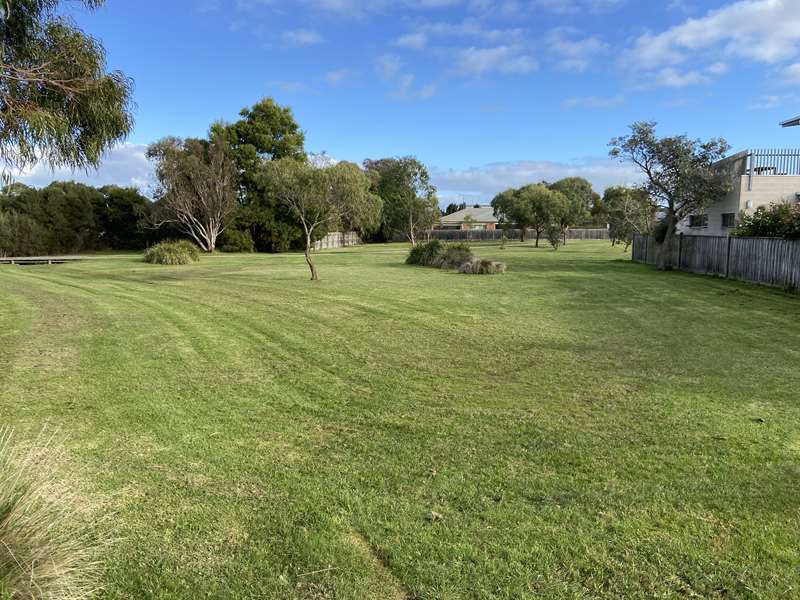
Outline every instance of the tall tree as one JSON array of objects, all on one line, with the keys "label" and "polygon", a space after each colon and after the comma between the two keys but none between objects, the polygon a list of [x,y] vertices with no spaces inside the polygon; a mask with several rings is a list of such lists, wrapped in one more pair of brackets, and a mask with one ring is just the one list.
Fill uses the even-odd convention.
[{"label": "tall tree", "polygon": [[152,203],[134,188],[126,188],[115,186],[107,186],[100,189],[100,196],[96,199],[95,206],[96,219],[101,232],[100,245],[105,248],[134,250],[144,248],[149,237],[146,225],[152,211]]},{"label": "tall tree", "polygon": [[415,245],[420,235],[431,230],[441,215],[438,205],[435,186],[431,183],[427,167],[415,158],[410,156],[401,158],[388,158],[364,161],[364,167],[372,183],[371,190],[383,200],[383,212],[381,232],[384,239],[389,240],[399,233]]},{"label": "tall tree", "polygon": [[497,195],[491,203],[495,216],[499,218],[502,223],[517,226],[521,231],[521,241],[525,241],[526,231],[531,228],[536,234],[535,245],[538,249],[541,236],[553,222],[560,219],[566,200],[562,193],[551,190],[545,184],[531,184],[518,189],[511,189]]},{"label": "tall tree", "polygon": [[634,235],[650,232],[655,219],[656,209],[646,191],[640,188],[635,188],[620,186],[613,186],[606,189],[602,201],[603,210],[608,222],[610,237],[613,245],[624,243],[626,250],[632,242]]},{"label": "tall tree", "polygon": [[261,174],[265,184],[272,188],[280,202],[290,209],[301,223],[305,236],[304,254],[313,281],[319,279],[318,272],[312,256],[313,244],[317,236],[344,225],[350,228],[359,229],[377,225],[381,209],[381,199],[370,192],[370,181],[356,164],[344,162],[329,167],[317,168],[307,163],[287,158],[263,164]]},{"label": "tall tree", "polygon": [[600,202],[600,196],[594,190],[591,183],[583,177],[568,177],[555,182],[549,186],[551,190],[559,192],[564,195],[566,202],[564,209],[561,213],[560,225],[563,231],[563,238],[566,243],[568,229],[584,224],[590,217],[594,208]]},{"label": "tall tree", "polygon": [[[105,151],[128,134],[132,127],[132,81],[119,72],[107,72],[104,51],[100,43],[87,35],[60,13],[61,0],[1,0],[0,9],[0,159],[5,165],[4,175],[43,161],[54,167],[82,168],[97,165]],[[104,4],[104,0],[79,0],[86,7],[92,9]]]},{"label": "tall tree", "polygon": [[268,161],[290,158],[304,162],[307,158],[304,146],[305,136],[289,107],[280,105],[271,98],[265,98],[254,105],[241,111],[239,120],[228,124],[215,124],[212,129],[219,131],[228,141],[240,175],[240,198],[241,206],[236,215],[236,228],[248,229],[259,251],[283,251],[302,236],[302,231],[296,219],[286,207],[282,205],[260,175],[262,165]]},{"label": "tall tree", "polygon": [[212,130],[208,140],[167,138],[148,147],[147,155],[155,164],[155,173],[159,184],[155,195],[157,199],[152,218],[152,224],[157,227],[167,224],[172,224],[191,237],[207,252],[214,252],[218,238],[230,224],[238,205],[238,173],[235,161],[230,155],[230,148],[226,140],[219,130]]},{"label": "tall tree", "polygon": [[631,134],[612,139],[610,143],[610,156],[633,163],[640,169],[645,177],[644,188],[657,208],[663,212],[666,226],[666,235],[660,247],[657,262],[659,269],[670,269],[676,228],[681,221],[702,210],[711,202],[727,194],[731,184],[730,175],[723,170],[711,168],[713,164],[724,157],[730,147],[724,139],[716,138],[705,142],[682,135],[662,138],[656,136],[655,122],[638,122],[631,125]]},{"label": "tall tree", "polygon": [[467,204],[464,202],[460,203],[452,203],[448,204],[444,212],[444,215],[449,215],[458,212],[467,208]]}]

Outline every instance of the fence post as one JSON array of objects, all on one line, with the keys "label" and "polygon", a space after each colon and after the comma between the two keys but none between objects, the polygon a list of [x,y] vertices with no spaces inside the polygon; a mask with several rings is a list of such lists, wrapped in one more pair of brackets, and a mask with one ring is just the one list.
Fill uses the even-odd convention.
[{"label": "fence post", "polygon": [[677,265],[679,270],[682,270],[682,250],[684,234],[680,232],[679,237],[679,244],[678,261],[678,265]]},{"label": "fence post", "polygon": [[732,236],[728,234],[727,247],[726,265],[725,278],[729,278],[730,268],[731,249],[732,241]]},{"label": "fence post", "polygon": [[649,264],[648,261],[649,236],[649,235],[642,235],[639,240],[643,240],[644,248],[644,263],[645,265]]}]

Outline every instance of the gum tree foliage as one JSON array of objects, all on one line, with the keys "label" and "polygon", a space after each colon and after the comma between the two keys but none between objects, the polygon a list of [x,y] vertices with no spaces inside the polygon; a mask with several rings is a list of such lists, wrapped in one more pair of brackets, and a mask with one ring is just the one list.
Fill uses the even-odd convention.
[{"label": "gum tree foliage", "polygon": [[637,122],[632,125],[630,134],[612,139],[610,143],[610,156],[636,165],[643,173],[645,180],[643,187],[659,211],[663,212],[666,231],[664,241],[660,246],[657,264],[660,269],[670,269],[676,226],[684,219],[703,210],[708,204],[726,195],[730,188],[730,176],[725,170],[712,168],[713,164],[723,158],[730,147],[724,139],[717,138],[704,142],[684,135],[660,138],[656,134],[656,124],[652,122]]},{"label": "gum tree foliage", "polygon": [[[60,14],[59,9],[68,3],[57,0],[0,0],[0,159],[4,165],[3,176],[8,178],[10,173],[42,161],[53,167],[85,168],[97,165],[105,151],[128,134],[132,127],[132,81],[119,72],[107,72],[104,50],[100,43],[76,27],[73,22]],[[93,9],[103,4],[103,0],[77,0],[86,8]]]},{"label": "gum tree foliage", "polygon": [[515,226],[521,230],[521,241],[525,242],[526,232],[530,229],[536,233],[535,246],[539,248],[539,242],[541,237],[553,223],[559,224],[566,209],[567,200],[563,194],[552,190],[543,184],[530,184],[517,189],[510,189],[497,195],[492,201],[491,205],[494,209],[494,213],[503,225]]},{"label": "gum tree foliage", "polygon": [[318,272],[312,257],[313,243],[317,236],[336,229],[367,230],[378,226],[382,203],[381,198],[370,192],[370,181],[361,169],[353,163],[341,162],[333,166],[319,168],[307,163],[290,158],[285,158],[265,163],[261,170],[262,184],[271,188],[280,202],[291,211],[301,224],[305,239],[304,252],[312,280],[319,280]]},{"label": "gum tree foliage", "polygon": [[403,235],[414,246],[421,235],[431,230],[441,216],[436,195],[436,188],[430,182],[428,168],[413,156],[399,158],[387,158],[364,161],[364,168],[371,182],[371,191],[383,200],[383,210],[380,233],[383,240],[389,240],[398,234]]},{"label": "gum tree foliage", "polygon": [[190,237],[207,253],[215,250],[218,238],[230,224],[239,205],[239,173],[226,139],[218,130],[214,128],[207,139],[191,139],[167,138],[148,147],[147,156],[155,163],[155,173],[158,183],[155,194],[157,200],[151,220],[153,226],[173,225]]},{"label": "gum tree foliage", "polygon": [[240,175],[240,208],[237,212],[234,225],[236,229],[249,232],[258,251],[286,251],[291,244],[302,237],[302,231],[295,217],[277,199],[272,189],[266,187],[259,171],[265,162],[287,158],[306,162],[307,156],[304,148],[305,136],[289,107],[280,105],[271,98],[265,98],[254,105],[241,111],[239,120],[232,123],[214,125],[214,129],[220,132],[229,144]]},{"label": "gum tree foliage", "polygon": [[608,222],[610,239],[613,245],[624,244],[627,251],[633,240],[634,235],[639,234],[649,233],[655,221],[656,210],[646,191],[640,188],[634,188],[622,186],[613,186],[606,189],[602,201],[603,212]]},{"label": "gum tree foliage", "polygon": [[593,210],[600,200],[600,195],[594,191],[591,182],[584,178],[580,177],[568,177],[549,185],[550,189],[560,192],[567,198],[570,209],[567,211],[569,215],[567,227],[572,227],[584,224],[589,220]]}]

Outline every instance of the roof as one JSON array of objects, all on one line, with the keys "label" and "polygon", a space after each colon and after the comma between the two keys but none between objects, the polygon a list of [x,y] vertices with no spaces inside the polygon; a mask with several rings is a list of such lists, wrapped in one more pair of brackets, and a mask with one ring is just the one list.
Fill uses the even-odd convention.
[{"label": "roof", "polygon": [[458,224],[463,223],[468,216],[471,216],[474,221],[478,223],[498,223],[498,219],[494,216],[494,212],[492,206],[482,206],[478,208],[470,207],[463,210],[441,217],[441,224]]},{"label": "roof", "polygon": [[781,122],[780,126],[785,127],[789,127],[800,126],[800,116],[797,116],[797,117]]}]

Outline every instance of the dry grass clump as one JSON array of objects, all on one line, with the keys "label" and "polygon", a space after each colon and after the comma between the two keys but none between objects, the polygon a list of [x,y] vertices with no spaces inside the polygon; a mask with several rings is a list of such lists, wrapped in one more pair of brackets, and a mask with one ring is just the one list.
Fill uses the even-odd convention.
[{"label": "dry grass clump", "polygon": [[98,590],[99,570],[97,559],[97,542],[81,524],[77,500],[57,484],[53,475],[59,455],[53,448],[52,439],[36,449],[23,450],[13,444],[12,435],[9,429],[0,428],[0,600],[84,600]]},{"label": "dry grass clump", "polygon": [[459,273],[476,275],[487,274],[500,274],[506,272],[506,264],[489,260],[477,259],[462,264],[459,269]]}]

